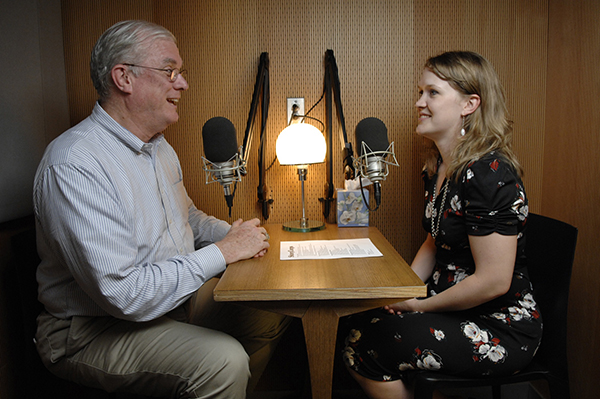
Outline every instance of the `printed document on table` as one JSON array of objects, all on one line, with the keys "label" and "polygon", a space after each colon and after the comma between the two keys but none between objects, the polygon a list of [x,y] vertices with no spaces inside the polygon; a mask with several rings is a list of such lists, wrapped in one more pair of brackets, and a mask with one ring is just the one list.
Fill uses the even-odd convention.
[{"label": "printed document on table", "polygon": [[291,241],[284,241],[280,242],[280,260],[315,259],[361,258],[370,257],[379,257],[384,255],[377,249],[370,239],[366,238],[360,239],[319,240]]}]

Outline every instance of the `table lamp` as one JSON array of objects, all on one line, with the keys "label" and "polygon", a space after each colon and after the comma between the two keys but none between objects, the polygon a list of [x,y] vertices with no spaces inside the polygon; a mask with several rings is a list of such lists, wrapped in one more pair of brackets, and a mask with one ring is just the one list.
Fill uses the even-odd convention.
[{"label": "table lamp", "polygon": [[326,143],[323,134],[314,126],[307,123],[296,123],[288,125],[279,135],[276,142],[276,155],[281,165],[292,165],[296,166],[299,179],[301,181],[302,209],[302,219],[289,222],[283,224],[283,229],[287,231],[302,232],[307,232],[325,229],[324,223],[319,221],[310,220],[306,219],[305,206],[304,183],[306,179],[309,164],[320,163],[324,162],[326,151]]}]

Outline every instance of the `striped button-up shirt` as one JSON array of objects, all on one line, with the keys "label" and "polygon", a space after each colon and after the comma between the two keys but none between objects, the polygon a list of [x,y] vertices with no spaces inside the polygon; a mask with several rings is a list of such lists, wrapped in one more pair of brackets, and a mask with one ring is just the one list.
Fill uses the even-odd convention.
[{"label": "striped button-up shirt", "polygon": [[49,313],[61,319],[75,316],[110,316],[135,321],[145,321],[159,317],[183,303],[205,282],[225,270],[225,261],[215,242],[223,238],[231,226],[198,210],[188,196],[183,184],[181,166],[174,150],[160,134],[147,144],[121,126],[96,103],[92,115],[60,136],[49,145],[37,170],[34,186],[34,207],[36,222],[38,252],[42,260],[37,272],[40,299]]}]

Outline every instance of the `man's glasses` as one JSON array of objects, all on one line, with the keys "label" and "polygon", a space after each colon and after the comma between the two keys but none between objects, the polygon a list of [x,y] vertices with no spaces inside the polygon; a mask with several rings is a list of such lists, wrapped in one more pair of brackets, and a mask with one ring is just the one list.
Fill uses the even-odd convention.
[{"label": "man's glasses", "polygon": [[134,67],[145,68],[160,71],[167,73],[168,77],[171,82],[175,82],[180,74],[185,80],[186,76],[186,70],[181,70],[177,68],[173,69],[174,68],[163,68],[165,69],[152,67],[133,64],[127,63],[123,63],[123,65]]}]

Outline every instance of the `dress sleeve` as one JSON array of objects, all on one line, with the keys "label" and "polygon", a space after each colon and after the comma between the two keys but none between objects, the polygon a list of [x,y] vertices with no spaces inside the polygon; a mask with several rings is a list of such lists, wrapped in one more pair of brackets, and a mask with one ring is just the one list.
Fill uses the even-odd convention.
[{"label": "dress sleeve", "polygon": [[519,224],[525,220],[527,213],[527,202],[523,185],[514,168],[502,158],[492,154],[470,164],[462,176],[463,196],[462,194],[465,218],[468,234],[480,236],[495,232],[505,235],[517,235],[519,231]]}]

